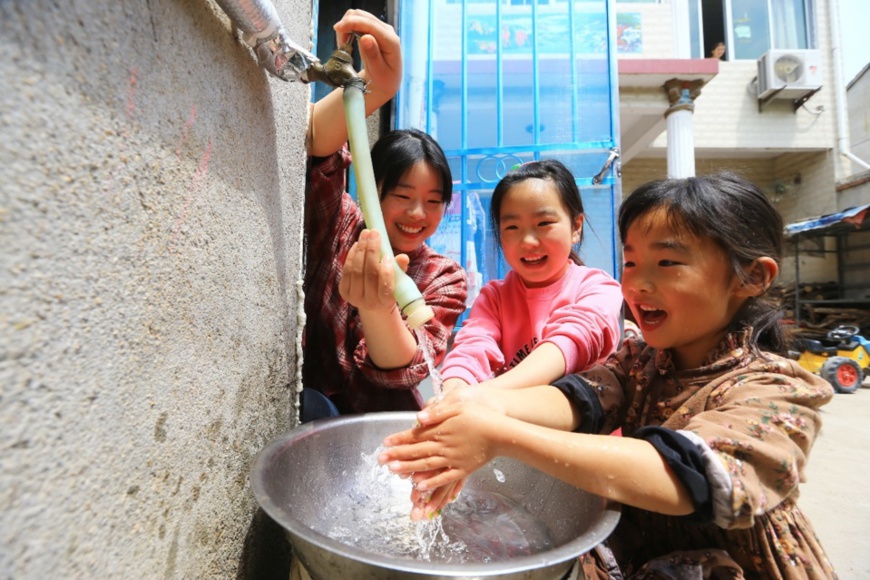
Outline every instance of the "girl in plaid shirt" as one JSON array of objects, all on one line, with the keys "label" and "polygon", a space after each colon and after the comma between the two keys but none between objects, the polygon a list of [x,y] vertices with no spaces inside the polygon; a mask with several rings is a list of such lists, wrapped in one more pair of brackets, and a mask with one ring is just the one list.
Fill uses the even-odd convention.
[{"label": "girl in plaid shirt", "polygon": [[[305,219],[307,247],[304,289],[307,320],[304,341],[303,388],[301,418],[303,422],[329,415],[397,410],[419,410],[423,402],[416,387],[429,373],[421,346],[402,317],[393,296],[394,279],[392,263],[379,257],[380,233],[366,230],[361,210],[345,190],[345,174],[351,159],[345,143],[347,134],[341,91],[334,91],[311,109]],[[452,176],[442,149],[431,137],[417,130],[393,131],[379,140],[372,149],[372,161],[387,233],[397,261],[415,282],[436,316],[421,328],[438,364],[443,358],[450,333],[465,305],[467,291],[465,273],[455,262],[434,252],[423,242],[436,231],[452,195]],[[335,26],[340,42],[351,31],[362,34],[358,41],[364,66],[361,76],[369,82],[366,97],[367,115],[394,96],[401,78],[401,54],[399,40],[392,28],[367,12],[351,10]]]}]

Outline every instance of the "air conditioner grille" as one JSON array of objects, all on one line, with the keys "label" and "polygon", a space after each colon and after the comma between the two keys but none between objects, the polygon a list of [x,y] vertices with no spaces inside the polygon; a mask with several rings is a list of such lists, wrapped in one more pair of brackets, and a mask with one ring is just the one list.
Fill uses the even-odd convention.
[{"label": "air conditioner grille", "polygon": [[776,58],[773,69],[776,77],[785,83],[798,83],[804,74],[804,66],[802,60],[790,55],[784,55]]}]

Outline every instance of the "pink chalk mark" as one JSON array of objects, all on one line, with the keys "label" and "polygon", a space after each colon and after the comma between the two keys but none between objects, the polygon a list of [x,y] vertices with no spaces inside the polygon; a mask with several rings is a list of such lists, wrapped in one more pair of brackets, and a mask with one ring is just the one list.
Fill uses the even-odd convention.
[{"label": "pink chalk mark", "polygon": [[212,138],[210,137],[206,150],[201,157],[197,169],[194,173],[187,195],[186,194],[182,212],[175,224],[172,237],[170,242],[170,246],[174,245],[177,239],[181,227],[186,220],[189,214],[189,209],[206,179],[209,171],[210,156],[212,148]]},{"label": "pink chalk mark", "polygon": [[189,117],[183,128],[182,133],[181,139],[177,147],[176,152],[177,158],[181,160],[181,152],[183,147],[186,143],[190,130],[195,122],[196,114],[196,105],[191,106],[191,112]]},{"label": "pink chalk mark", "polygon": [[135,97],[138,81],[138,68],[136,67],[130,70],[130,74],[128,79],[127,100],[126,114],[129,120],[132,116],[136,108],[135,101]]}]

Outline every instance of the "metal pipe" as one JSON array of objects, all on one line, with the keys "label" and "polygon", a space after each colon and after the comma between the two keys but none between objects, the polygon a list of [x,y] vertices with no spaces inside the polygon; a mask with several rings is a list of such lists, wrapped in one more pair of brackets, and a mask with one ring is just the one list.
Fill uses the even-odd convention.
[{"label": "metal pipe", "polygon": [[216,0],[217,3],[230,18],[235,26],[244,33],[244,39],[254,50],[257,55],[259,63],[271,74],[286,81],[312,82],[308,77],[309,68],[320,61],[317,57],[301,46],[290,39],[286,32],[275,8],[270,0]]},{"label": "metal pipe", "polygon": [[[841,42],[839,20],[838,0],[828,0],[829,16],[831,35],[831,54],[834,67],[834,78],[835,104],[837,127],[837,152],[866,169],[870,169],[870,165],[850,152],[850,146],[846,136],[847,130],[845,109],[846,105],[846,93],[842,67]],[[840,179],[839,165],[835,163],[835,178]]]}]

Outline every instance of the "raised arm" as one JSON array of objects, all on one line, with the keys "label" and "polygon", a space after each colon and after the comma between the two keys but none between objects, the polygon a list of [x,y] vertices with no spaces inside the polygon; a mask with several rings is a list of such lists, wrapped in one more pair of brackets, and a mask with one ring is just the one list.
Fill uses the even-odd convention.
[{"label": "raised arm", "polygon": [[[359,10],[349,10],[334,27],[340,46],[353,31],[362,35],[357,42],[364,68],[359,74],[368,82],[368,92],[365,97],[367,116],[390,100],[396,93],[400,85],[402,73],[402,58],[399,38],[393,27],[367,12]],[[347,130],[341,90],[335,90],[312,106],[308,138],[308,151],[310,156],[325,157],[337,151],[347,140]]]}]

